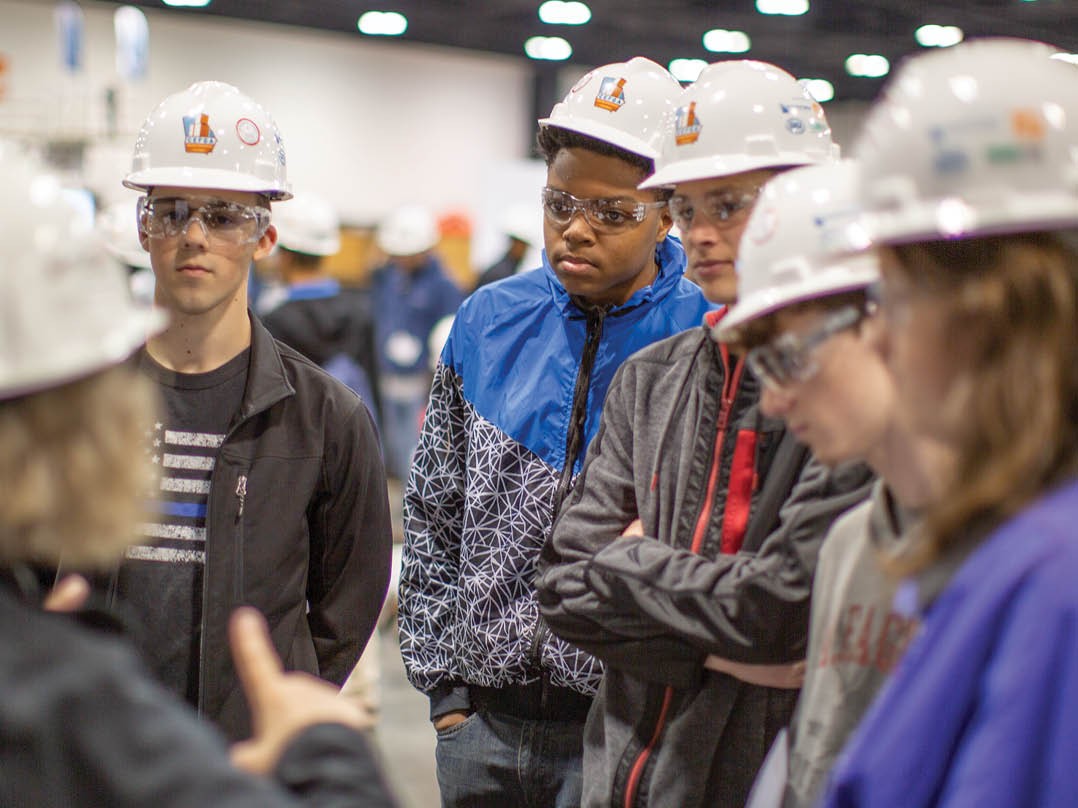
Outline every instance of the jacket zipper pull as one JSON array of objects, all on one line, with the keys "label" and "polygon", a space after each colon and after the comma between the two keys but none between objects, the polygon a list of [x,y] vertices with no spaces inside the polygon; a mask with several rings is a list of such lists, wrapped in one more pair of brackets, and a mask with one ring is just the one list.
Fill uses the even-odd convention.
[{"label": "jacket zipper pull", "polygon": [[237,479],[235,494],[239,500],[239,506],[237,518],[242,516],[244,512],[245,501],[247,492],[247,476],[241,474]]}]

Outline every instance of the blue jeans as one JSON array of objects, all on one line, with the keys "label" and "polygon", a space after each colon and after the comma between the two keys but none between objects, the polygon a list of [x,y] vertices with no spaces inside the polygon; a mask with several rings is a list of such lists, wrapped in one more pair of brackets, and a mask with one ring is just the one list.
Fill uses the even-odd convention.
[{"label": "blue jeans", "polygon": [[388,474],[403,482],[407,480],[411,465],[412,457],[419,439],[421,418],[428,400],[425,394],[408,400],[394,399],[383,396],[381,414],[383,426],[383,442],[385,450],[385,466]]},{"label": "blue jeans", "polygon": [[582,794],[582,754],[583,722],[546,720],[525,720],[502,714],[478,710],[462,722],[438,734],[436,753],[437,772],[443,808],[579,808]]}]

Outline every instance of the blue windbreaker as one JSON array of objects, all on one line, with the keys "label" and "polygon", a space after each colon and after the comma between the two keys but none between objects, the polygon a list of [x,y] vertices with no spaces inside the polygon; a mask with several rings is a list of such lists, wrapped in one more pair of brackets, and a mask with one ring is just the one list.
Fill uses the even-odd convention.
[{"label": "blue windbreaker", "polygon": [[442,694],[464,685],[501,686],[531,682],[546,674],[554,684],[593,694],[601,672],[597,661],[550,634],[540,622],[533,584],[537,556],[547,538],[559,504],[581,468],[586,447],[596,433],[606,392],[616,369],[630,354],[656,341],[700,324],[710,307],[698,287],[682,277],[686,259],[679,242],[669,237],[658,247],[658,278],[619,307],[585,312],[573,302],[545,259],[542,267],[478,289],[460,308],[437,368],[422,434],[404,497],[405,542],[400,589],[400,643],[407,671],[413,685],[432,696],[432,707]]},{"label": "blue windbreaker", "polygon": [[822,805],[882,808],[919,808],[923,806],[1061,807],[1078,805],[1078,532],[1078,481],[1071,482],[1041,499],[1001,527],[970,554],[925,615],[922,635],[911,645],[894,676],[863,721],[836,766]]}]

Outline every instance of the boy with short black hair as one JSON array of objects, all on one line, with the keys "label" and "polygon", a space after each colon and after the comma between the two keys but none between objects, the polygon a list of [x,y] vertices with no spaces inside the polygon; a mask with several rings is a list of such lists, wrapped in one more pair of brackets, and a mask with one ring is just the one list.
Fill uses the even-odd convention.
[{"label": "boy with short black hair", "polygon": [[438,776],[444,805],[493,806],[516,805],[575,806],[579,803],[582,728],[602,669],[591,657],[551,634],[539,617],[533,585],[536,560],[557,511],[579,473],[611,376],[627,356],[652,342],[698,324],[709,307],[698,288],[682,278],[685,256],[676,240],[666,238],[671,225],[663,192],[637,190],[652,165],[660,122],[681,87],[666,70],[640,57],[589,72],[543,122],[539,142],[548,166],[543,202],[545,266],[479,289],[460,307],[441,357],[405,497],[405,546],[399,599],[401,648],[410,681],[429,696],[437,740]]}]

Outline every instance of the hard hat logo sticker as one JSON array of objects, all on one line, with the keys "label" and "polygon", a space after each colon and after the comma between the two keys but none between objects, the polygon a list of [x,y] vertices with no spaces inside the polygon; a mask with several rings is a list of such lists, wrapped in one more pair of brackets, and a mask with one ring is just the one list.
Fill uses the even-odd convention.
[{"label": "hard hat logo sticker", "polygon": [[702,124],[695,112],[696,101],[692,101],[688,107],[679,107],[676,111],[675,134],[675,141],[677,146],[688,145],[696,142],[702,129]]},{"label": "hard hat logo sticker", "polygon": [[621,108],[625,104],[624,87],[626,82],[625,78],[604,77],[601,83],[594,102],[594,106],[614,112]]},{"label": "hard hat logo sticker", "polygon": [[217,142],[217,137],[209,125],[208,115],[204,113],[197,116],[183,116],[185,152],[207,154],[212,152]]},{"label": "hard hat logo sticker", "polygon": [[260,140],[261,136],[259,128],[255,122],[248,118],[240,118],[236,124],[236,133],[241,142],[249,146],[256,146]]}]

